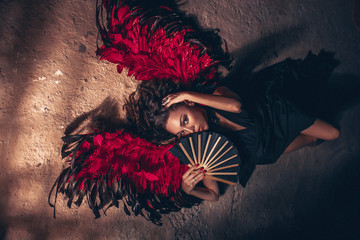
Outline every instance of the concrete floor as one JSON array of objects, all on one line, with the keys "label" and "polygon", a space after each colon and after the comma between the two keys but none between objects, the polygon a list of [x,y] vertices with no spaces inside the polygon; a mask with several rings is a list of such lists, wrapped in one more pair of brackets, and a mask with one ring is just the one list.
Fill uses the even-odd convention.
[{"label": "concrete floor", "polygon": [[52,216],[52,210],[47,204],[47,195],[62,166],[59,150],[64,129],[74,118],[97,107],[109,96],[122,105],[124,97],[134,90],[136,82],[125,74],[118,75],[113,64],[99,61],[96,56],[95,0],[48,0],[1,0],[0,5],[0,130],[0,229],[0,239],[247,239],[360,239],[360,106],[357,100],[360,80],[343,74],[360,75],[360,31],[355,28],[352,19],[353,1],[335,0],[261,0],[193,0],[182,6],[183,10],[196,16],[201,26],[208,28],[218,28],[222,37],[226,40],[230,51],[239,64],[244,64],[250,59],[257,59],[260,68],[288,58],[303,58],[310,49],[316,53],[323,48],[336,52],[341,64],[336,70],[338,77],[333,79],[325,101],[327,118],[340,126],[342,134],[338,140],[325,143],[313,148],[306,148],[281,157],[277,163],[267,166],[259,166],[245,189],[239,185],[228,188],[217,203],[208,203],[165,216],[163,227],[158,227],[140,217],[126,216],[121,209],[110,209],[106,215],[96,220],[86,205],[68,210],[61,196],[58,201],[56,220]]}]

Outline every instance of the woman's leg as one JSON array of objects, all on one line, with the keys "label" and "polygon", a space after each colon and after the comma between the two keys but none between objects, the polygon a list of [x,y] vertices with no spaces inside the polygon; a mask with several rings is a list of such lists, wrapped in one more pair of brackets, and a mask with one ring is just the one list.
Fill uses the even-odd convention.
[{"label": "woman's leg", "polygon": [[311,144],[315,144],[317,139],[316,137],[306,135],[302,134],[299,135],[299,136],[295,138],[285,150],[284,153],[286,153],[294,151],[309,145]]},{"label": "woman's leg", "polygon": [[294,139],[294,141],[286,148],[285,153],[294,151],[308,145],[315,144],[318,139],[329,140],[333,140],[339,137],[340,133],[339,130],[334,127],[328,123],[325,122],[321,120],[317,119],[310,127],[302,131],[300,135]]},{"label": "woman's leg", "polygon": [[339,137],[340,133],[339,130],[334,127],[328,123],[325,122],[321,120],[317,119],[314,123],[313,125],[312,125],[308,128],[302,131],[301,134],[302,134],[325,140],[333,140]]}]

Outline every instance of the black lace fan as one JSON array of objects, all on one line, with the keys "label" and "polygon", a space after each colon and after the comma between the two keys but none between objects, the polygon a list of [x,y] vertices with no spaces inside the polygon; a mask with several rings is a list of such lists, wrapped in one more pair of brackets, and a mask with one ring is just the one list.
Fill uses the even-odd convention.
[{"label": "black lace fan", "polygon": [[212,132],[202,132],[198,133],[195,133],[177,142],[169,151],[182,162],[189,166],[193,166],[199,164],[199,168],[203,167],[206,172],[205,175],[209,178],[228,184],[233,185],[237,182],[237,176],[239,168],[240,160],[238,151],[232,142],[224,136],[220,134]]}]

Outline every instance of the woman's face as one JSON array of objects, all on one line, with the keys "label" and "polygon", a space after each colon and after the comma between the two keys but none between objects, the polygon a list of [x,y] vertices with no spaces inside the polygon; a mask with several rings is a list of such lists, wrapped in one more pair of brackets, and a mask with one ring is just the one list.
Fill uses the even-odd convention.
[{"label": "woman's face", "polygon": [[175,110],[170,111],[169,117],[166,124],[166,130],[170,133],[178,136],[179,137],[185,136],[193,133],[208,130],[209,126],[208,126],[206,110],[202,108],[186,104],[178,106]]}]

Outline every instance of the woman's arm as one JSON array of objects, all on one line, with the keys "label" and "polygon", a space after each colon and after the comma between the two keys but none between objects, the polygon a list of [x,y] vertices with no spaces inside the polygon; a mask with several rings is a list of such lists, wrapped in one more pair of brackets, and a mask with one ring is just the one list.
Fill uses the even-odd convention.
[{"label": "woman's arm", "polygon": [[213,93],[213,95],[219,95],[229,97],[235,99],[239,101],[241,101],[240,97],[236,93],[232,91],[228,88],[224,86],[223,86],[216,88],[216,89]]},{"label": "woman's arm", "polygon": [[220,87],[212,94],[207,94],[195,92],[187,91],[180,92],[169,95],[163,99],[163,105],[168,107],[176,103],[185,101],[192,102],[203,105],[211,107],[217,109],[237,113],[241,112],[241,107],[242,105],[240,101],[238,96],[230,90],[225,87]]},{"label": "woman's arm", "polygon": [[[192,166],[188,171],[184,173],[182,180],[182,188],[184,192],[190,195],[192,195],[198,198],[209,201],[217,201],[219,197],[219,191],[217,182],[211,179],[205,178],[203,177],[205,176],[203,170],[201,169],[196,170],[196,166]],[[196,184],[201,181],[202,179],[205,186],[206,187],[196,187]]]},{"label": "woman's arm", "polygon": [[191,194],[196,197],[201,198],[208,201],[218,201],[219,195],[219,190],[218,185],[216,181],[205,177],[203,180],[205,187],[195,187],[194,191]]}]

